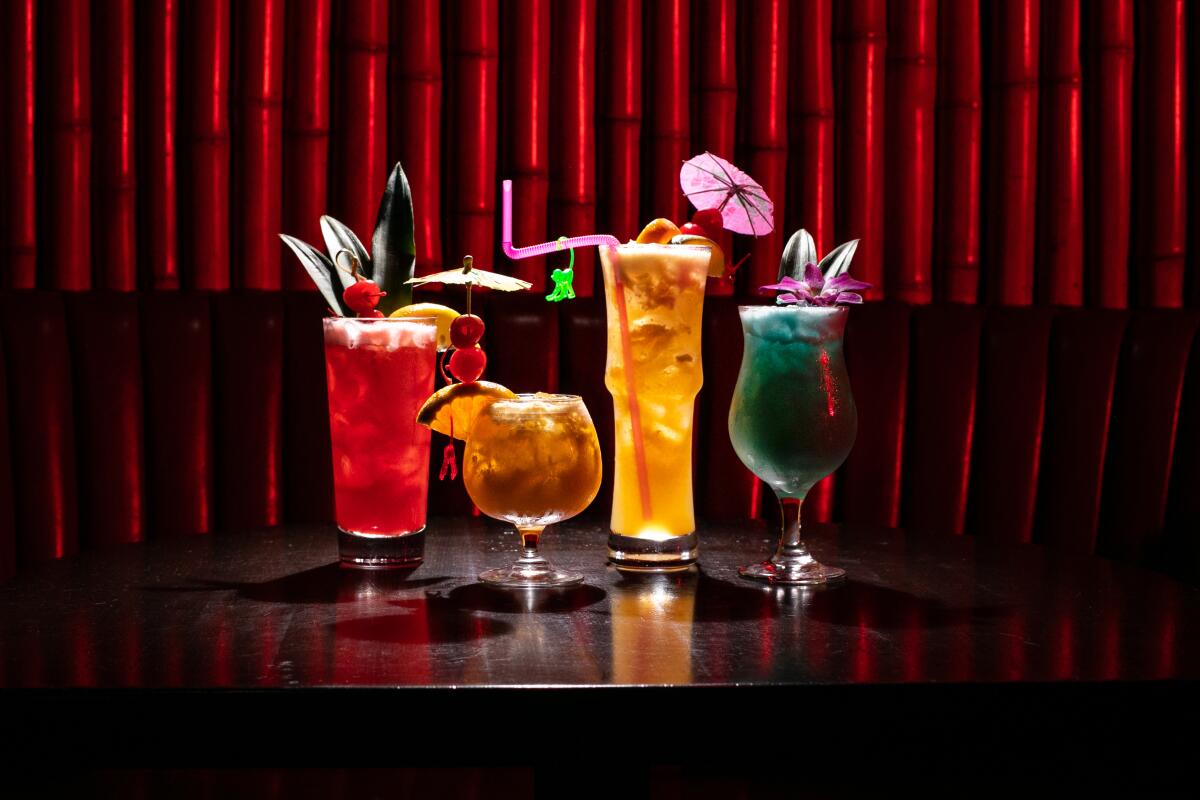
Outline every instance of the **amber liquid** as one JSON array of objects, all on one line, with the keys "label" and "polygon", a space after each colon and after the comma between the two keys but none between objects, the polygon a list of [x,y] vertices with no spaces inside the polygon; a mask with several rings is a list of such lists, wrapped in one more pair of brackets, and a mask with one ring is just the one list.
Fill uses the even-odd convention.
[{"label": "amber liquid", "polygon": [[[695,530],[692,482],[692,429],[694,401],[702,385],[701,334],[703,304],[709,257],[706,248],[658,245],[626,245],[601,251],[608,304],[608,353],[605,383],[614,399],[615,457],[611,530],[618,535],[656,539],[689,534]],[[626,365],[618,301],[625,305],[631,365]],[[641,439],[641,454],[634,437],[635,424]],[[630,380],[636,396],[636,411],[630,396]],[[639,475],[639,456],[644,462],[644,476]]]},{"label": "amber liquid", "polygon": [[519,527],[541,527],[572,517],[583,511],[594,498],[600,485],[602,467],[598,440],[589,414],[579,398],[531,395],[512,401],[498,401],[476,417],[466,448],[463,471],[464,484],[472,500],[485,515],[511,522]]}]

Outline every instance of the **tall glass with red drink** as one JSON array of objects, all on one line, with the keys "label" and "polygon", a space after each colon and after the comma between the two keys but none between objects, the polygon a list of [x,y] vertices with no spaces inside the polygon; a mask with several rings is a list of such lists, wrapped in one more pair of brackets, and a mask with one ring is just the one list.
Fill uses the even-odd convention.
[{"label": "tall glass with red drink", "polygon": [[435,320],[423,318],[378,319],[338,317],[324,320],[324,335],[336,512],[341,561],[363,567],[412,567],[423,559],[430,438],[430,429],[415,422],[418,410],[433,391],[436,359],[437,329]]}]

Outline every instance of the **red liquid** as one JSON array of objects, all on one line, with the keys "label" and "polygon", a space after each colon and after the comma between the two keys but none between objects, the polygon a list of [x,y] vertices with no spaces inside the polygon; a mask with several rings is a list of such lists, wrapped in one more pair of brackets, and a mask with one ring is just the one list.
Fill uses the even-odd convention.
[{"label": "red liquid", "polygon": [[436,330],[433,325],[400,320],[368,323],[351,319],[326,323],[325,346],[337,524],[345,531],[378,535],[400,535],[421,530],[426,522],[430,430],[415,421],[418,410],[434,389]]}]

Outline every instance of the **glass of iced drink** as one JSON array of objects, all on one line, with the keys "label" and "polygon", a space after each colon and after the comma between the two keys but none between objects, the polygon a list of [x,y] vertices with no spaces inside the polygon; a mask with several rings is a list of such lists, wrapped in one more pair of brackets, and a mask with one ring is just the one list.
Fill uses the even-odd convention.
[{"label": "glass of iced drink", "polygon": [[844,570],[817,562],[801,540],[800,506],[810,488],[845,462],[857,433],[857,415],[843,354],[843,336],[849,310],[846,306],[815,307],[785,306],[739,306],[744,336],[743,358],[729,413],[729,433],[734,450],[747,468],[771,487],[779,499],[783,523],[777,553],[768,561],[740,568],[740,574],[746,578],[785,584],[821,584],[844,577]]},{"label": "glass of iced drink", "polygon": [[430,430],[416,422],[417,411],[433,390],[436,358],[437,328],[433,318],[374,319],[337,317],[323,320],[336,513],[341,562],[363,567],[413,567],[423,560],[430,439]]},{"label": "glass of iced drink", "polygon": [[605,383],[613,397],[615,434],[614,491],[608,553],[610,561],[621,570],[662,572],[685,569],[696,561],[698,552],[692,494],[692,429],[694,401],[702,385],[701,342],[702,312],[710,255],[709,248],[701,246],[632,243],[600,249],[607,301],[608,345]]},{"label": "glass of iced drink", "polygon": [[521,537],[522,555],[510,566],[482,572],[479,580],[490,584],[513,587],[548,587],[574,585],[584,580],[581,573],[555,568],[537,551],[544,527],[578,515],[592,502],[600,486],[602,466],[597,436],[588,410],[579,396],[537,393],[518,395],[515,399],[497,400],[482,410],[474,420],[466,445],[463,472],[464,485],[473,502],[485,515],[513,523]]}]

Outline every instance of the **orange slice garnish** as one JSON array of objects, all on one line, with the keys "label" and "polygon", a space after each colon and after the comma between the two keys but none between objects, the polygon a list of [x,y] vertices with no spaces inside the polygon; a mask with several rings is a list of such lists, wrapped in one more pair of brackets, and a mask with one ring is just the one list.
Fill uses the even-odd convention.
[{"label": "orange slice garnish", "polygon": [[475,381],[470,383],[456,383],[443,387],[428,398],[419,411],[416,421],[438,432],[465,441],[469,436],[476,416],[495,401],[505,399],[513,399],[517,396],[510,390],[502,385],[486,381]]}]

